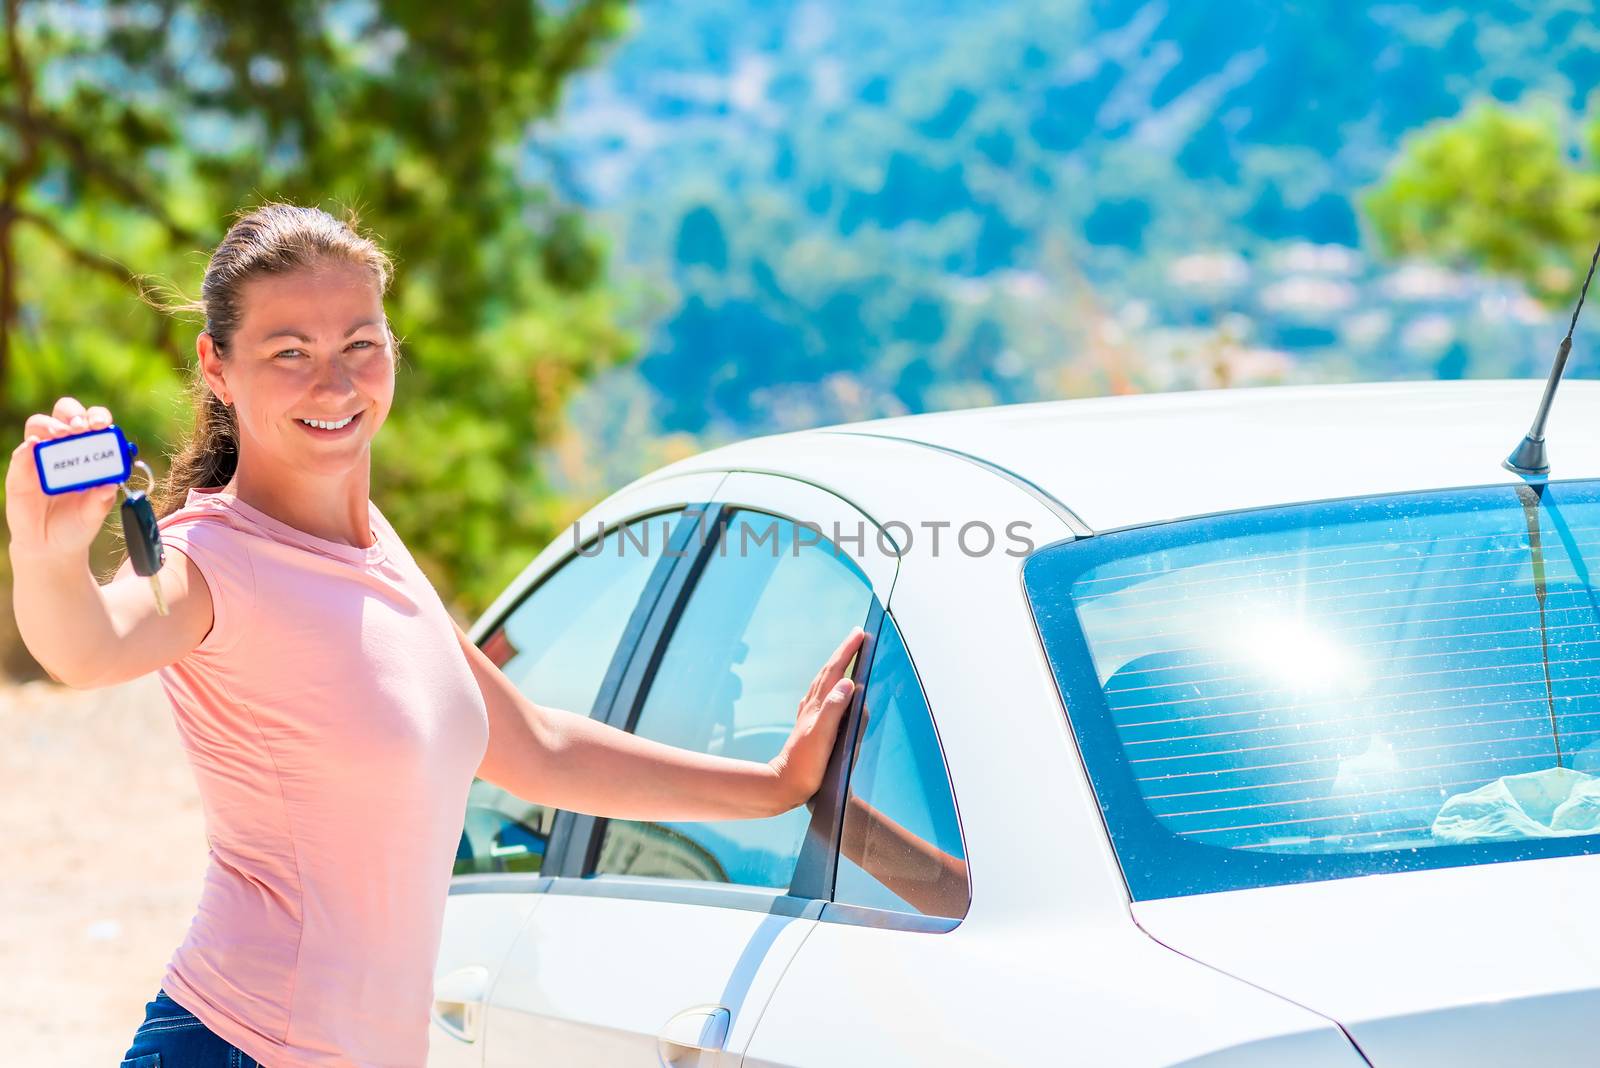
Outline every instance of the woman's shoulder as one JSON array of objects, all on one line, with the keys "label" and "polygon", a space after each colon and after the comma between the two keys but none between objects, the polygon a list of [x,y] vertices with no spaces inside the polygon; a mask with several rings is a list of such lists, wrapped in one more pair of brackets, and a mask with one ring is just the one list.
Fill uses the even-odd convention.
[{"label": "woman's shoulder", "polygon": [[233,496],[220,489],[195,490],[190,489],[184,504],[158,519],[157,526],[164,533],[201,524],[219,525],[229,529],[243,530],[248,524],[248,520],[233,505]]},{"label": "woman's shoulder", "polygon": [[254,540],[247,519],[230,506],[232,498],[218,491],[190,491],[186,504],[160,518],[157,525],[164,547],[188,559],[201,574],[212,600],[213,627],[196,651],[219,654],[233,648],[253,609],[256,597],[256,564],[249,547]]},{"label": "woman's shoulder", "polygon": [[394,528],[375,502],[369,499],[369,516],[374,534],[384,541],[399,549],[404,549],[404,545]]},{"label": "woman's shoulder", "polygon": [[389,561],[397,563],[404,562],[423,582],[429,582],[403,540],[388,519],[373,501],[369,500],[369,512],[372,530],[384,555]]}]

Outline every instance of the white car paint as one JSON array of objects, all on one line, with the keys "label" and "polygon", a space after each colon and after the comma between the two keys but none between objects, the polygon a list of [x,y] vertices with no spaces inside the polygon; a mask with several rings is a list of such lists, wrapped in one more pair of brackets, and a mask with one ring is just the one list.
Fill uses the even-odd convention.
[{"label": "white car paint", "polygon": [[[1331,1066],[1498,1065],[1531,1048],[1550,1063],[1586,1063],[1594,1046],[1586,1037],[1600,1000],[1600,923],[1589,906],[1600,886],[1600,857],[1579,857],[1368,877],[1131,903],[1025,601],[1018,556],[927,551],[927,524],[1022,523],[1036,546],[1101,531],[1250,507],[1516,480],[1498,464],[1524,433],[1542,382],[1479,382],[1252,390],[1049,403],[898,418],[757,438],[679,461],[611,495],[580,522],[621,521],[663,504],[719,500],[909,524],[913,541],[892,577],[880,561],[868,567],[904,638],[936,720],[958,805],[973,889],[968,915],[949,933],[879,929],[710,906],[553,893],[452,895],[438,979],[481,964],[493,972],[484,1039],[466,1044],[434,1026],[431,1065],[668,1064],[731,1066],[1015,1064]],[[1547,430],[1556,478],[1600,476],[1600,382],[1566,382]],[[700,1055],[654,1042],[660,1032],[708,1026],[707,1005],[731,1009],[723,1049]],[[543,551],[479,622],[474,638],[573,548],[567,537]]]},{"label": "white car paint", "polygon": [[1353,878],[1135,903],[1133,913],[1140,926],[1164,944],[1343,1022],[1374,1065],[1508,1065],[1522,1063],[1535,1047],[1544,1063],[1581,1064],[1595,1061],[1596,1020],[1600,1018],[1600,920],[1593,903],[1600,899],[1600,857],[1576,856]]}]

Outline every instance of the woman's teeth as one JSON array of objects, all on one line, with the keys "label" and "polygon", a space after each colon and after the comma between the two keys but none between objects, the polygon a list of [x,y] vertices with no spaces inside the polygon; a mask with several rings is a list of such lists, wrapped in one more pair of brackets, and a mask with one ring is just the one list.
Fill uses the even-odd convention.
[{"label": "woman's teeth", "polygon": [[306,425],[325,430],[335,430],[343,428],[351,422],[356,416],[353,415],[337,422],[331,422],[319,420],[305,419],[298,420]]}]

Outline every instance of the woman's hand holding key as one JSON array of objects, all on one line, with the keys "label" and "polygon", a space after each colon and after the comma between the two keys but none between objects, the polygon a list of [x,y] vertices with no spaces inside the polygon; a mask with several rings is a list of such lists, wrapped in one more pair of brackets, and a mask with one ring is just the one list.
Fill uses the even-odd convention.
[{"label": "woman's hand holding key", "polygon": [[113,416],[103,405],[87,408],[71,396],[58,399],[51,414],[36,413],[27,419],[22,443],[13,450],[6,478],[6,516],[10,539],[10,552],[14,563],[25,565],[28,560],[84,560],[118,494],[117,485],[105,485],[54,495],[46,494],[40,484],[33,454],[38,443],[111,426]]},{"label": "woman's hand holding key", "polygon": [[[6,514],[9,527],[13,609],[24,644],[52,678],[82,689],[124,681],[169,664],[196,647],[214,622],[209,592],[196,566],[180,553],[168,554],[157,576],[141,577],[131,557],[112,581],[100,585],[91,569],[89,551],[120,491],[115,483],[47,495],[41,485],[33,451],[41,443],[112,426],[111,413],[103,406],[87,408],[71,397],[62,397],[50,415],[35,414],[26,421],[25,440],[14,449],[6,476]],[[152,597],[152,582],[160,583],[161,596]],[[146,553],[160,566],[160,552]]]}]

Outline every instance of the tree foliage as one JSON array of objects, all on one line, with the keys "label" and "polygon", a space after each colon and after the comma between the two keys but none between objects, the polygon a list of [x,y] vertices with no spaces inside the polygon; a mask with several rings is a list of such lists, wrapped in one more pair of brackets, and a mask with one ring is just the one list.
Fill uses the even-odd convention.
[{"label": "tree foliage", "polygon": [[1380,242],[1390,254],[1423,256],[1464,267],[1477,267],[1514,278],[1547,302],[1563,303],[1573,297],[1600,232],[1600,174],[1595,173],[1593,149],[1600,149],[1600,120],[1588,125],[1589,157],[1574,160],[1562,135],[1562,115],[1553,109],[1519,110],[1482,102],[1459,118],[1432,124],[1406,140],[1396,161],[1366,199],[1366,208]]},{"label": "tree foliage", "polygon": [[409,0],[235,4],[217,0],[112,0],[78,3],[7,0],[0,84],[0,416],[11,427],[64,392],[109,405],[151,455],[189,423],[182,396],[196,327],[176,324],[137,299],[149,278],[170,279],[185,294],[196,294],[205,256],[238,211],[268,198],[353,210],[398,260],[388,312],[401,341],[402,369],[394,413],[378,444],[373,494],[442,591],[464,611],[479,607],[571,514],[537,469],[536,452],[556,434],[564,399],[577,381],[626,357],[631,349],[600,276],[602,251],[576,215],[526,172],[530,124],[552,112],[564,82],[620,30],[620,0],[435,3]]}]

